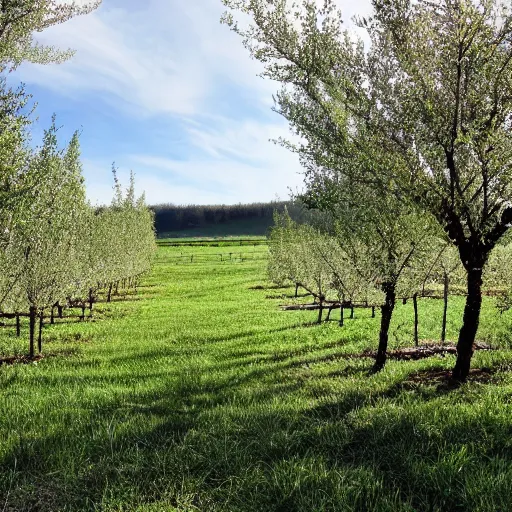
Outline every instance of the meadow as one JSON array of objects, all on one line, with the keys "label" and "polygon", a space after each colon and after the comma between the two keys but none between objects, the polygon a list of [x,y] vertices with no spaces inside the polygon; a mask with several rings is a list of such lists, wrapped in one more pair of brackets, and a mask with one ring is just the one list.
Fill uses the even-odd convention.
[{"label": "meadow", "polygon": [[[235,249],[242,257],[225,257],[230,247],[159,247],[154,268],[136,294],[97,305],[93,318],[81,323],[68,311],[64,320],[45,326],[45,358],[33,364],[0,365],[0,511],[235,511],[512,511],[512,395],[511,312],[499,314],[491,298],[485,298],[478,338],[497,350],[475,352],[473,367],[484,370],[454,390],[437,381],[435,372],[453,367],[455,356],[439,356],[413,361],[390,360],[381,373],[369,375],[373,361],[362,353],[376,347],[379,322],[368,310],[360,310],[340,328],[333,312],[332,321],[315,326],[315,311],[280,311],[279,304],[308,301],[308,297],[291,298],[295,288],[276,288],[265,280],[265,247]],[[440,337],[441,301],[423,299],[419,301],[420,339],[433,341]],[[398,305],[390,331],[390,349],[412,345],[412,304]],[[16,338],[10,320],[0,330],[0,356],[27,351],[27,325],[23,325],[23,339]],[[448,339],[455,340],[461,321],[463,299],[452,298],[449,307]]]}]

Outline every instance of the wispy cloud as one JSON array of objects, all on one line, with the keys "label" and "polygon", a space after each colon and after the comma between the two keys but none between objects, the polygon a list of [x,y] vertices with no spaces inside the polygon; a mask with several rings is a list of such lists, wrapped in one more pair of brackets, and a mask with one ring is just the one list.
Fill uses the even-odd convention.
[{"label": "wispy cloud", "polygon": [[[219,22],[223,7],[220,0],[104,0],[102,7],[91,15],[75,19],[42,33],[41,38],[45,43],[74,48],[78,51],[72,60],[61,65],[45,66],[23,65],[15,76],[41,91],[51,92],[52,109],[59,113],[64,102],[73,113],[73,122],[80,127],[88,104],[102,105],[110,114],[108,131],[102,125],[101,138],[108,138],[112,134],[110,159],[136,170],[138,190],[145,190],[149,202],[224,202],[229,203],[272,199],[276,194],[286,198],[288,187],[296,188],[301,183],[300,168],[296,157],[268,140],[287,134],[286,124],[268,108],[277,85],[257,77],[262,65],[249,58],[239,38]],[[99,154],[93,138],[83,137],[88,141],[83,148],[89,197],[94,201],[107,202],[111,195],[109,161]],[[85,134],[101,130],[90,116],[83,127]],[[128,150],[120,139],[123,135],[132,142]],[[347,0],[348,16],[352,16],[353,4]],[[142,136],[137,128],[140,124],[148,127]],[[161,134],[166,128],[171,134],[167,141]],[[156,149],[154,140],[163,140]]]}]

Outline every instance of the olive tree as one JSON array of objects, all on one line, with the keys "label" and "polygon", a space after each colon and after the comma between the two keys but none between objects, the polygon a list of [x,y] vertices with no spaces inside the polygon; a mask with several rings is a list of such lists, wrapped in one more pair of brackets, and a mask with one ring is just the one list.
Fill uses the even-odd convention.
[{"label": "olive tree", "polygon": [[321,257],[316,249],[320,241],[321,235],[314,227],[306,224],[297,224],[289,217],[288,212],[275,215],[276,224],[272,230],[269,242],[270,255],[268,269],[270,278],[279,284],[288,281],[305,289],[319,304],[319,311],[318,322],[321,323],[324,305],[331,280],[331,274],[330,270]]},{"label": "olive tree", "polygon": [[32,156],[28,173],[32,181],[27,198],[27,204],[18,223],[14,226],[15,248],[18,263],[24,271],[16,286],[18,296],[14,301],[18,309],[24,302],[30,318],[30,356],[34,355],[36,320],[40,318],[39,340],[38,348],[41,352],[41,327],[44,310],[65,299],[72,285],[77,269],[75,262],[80,253],[81,235],[81,221],[83,213],[86,208],[85,193],[79,160],[78,134],[74,135],[67,149],[63,152],[58,146],[55,118],[51,127],[45,131],[42,147]]},{"label": "olive tree", "polygon": [[[432,224],[429,218],[419,214],[416,208],[400,201],[392,194],[375,197],[371,188],[365,185],[354,183],[350,186],[338,186],[336,195],[330,194],[329,205],[340,246],[357,271],[366,290],[374,289],[373,298],[381,301],[381,320],[377,355],[374,370],[379,370],[384,366],[387,358],[388,334],[393,313],[398,295],[409,295],[412,281],[414,264],[428,251],[432,234]],[[325,195],[322,189],[319,193],[316,187],[310,187],[310,191],[304,198],[313,205],[316,200],[325,201]]]},{"label": "olive tree", "polygon": [[[457,0],[419,1],[373,0],[374,11],[370,19],[359,19],[360,26],[366,28],[371,42],[368,48],[342,30],[341,17],[333,0],[326,0],[320,8],[315,1],[290,2],[286,0],[223,0],[230,10],[224,19],[239,33],[254,56],[266,64],[265,75],[285,85],[277,100],[277,108],[289,121],[293,130],[305,140],[298,149],[329,169],[331,159],[343,158],[347,143],[366,159],[367,166],[341,167],[343,174],[374,183],[376,194],[388,194],[390,181],[398,188],[403,197],[434,217],[456,247],[467,275],[467,299],[457,347],[457,360],[452,374],[455,380],[464,381],[469,372],[481,306],[482,271],[490,253],[512,222],[511,130],[512,98],[512,15],[509,6],[499,0]],[[251,16],[253,24],[246,29],[236,24],[232,11],[240,11]],[[377,162],[374,151],[377,146],[385,158]]]}]

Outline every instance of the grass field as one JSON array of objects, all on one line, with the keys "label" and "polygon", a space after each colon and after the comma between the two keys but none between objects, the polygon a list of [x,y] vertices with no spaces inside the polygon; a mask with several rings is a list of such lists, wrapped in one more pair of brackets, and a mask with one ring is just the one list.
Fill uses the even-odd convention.
[{"label": "grass field", "polygon": [[[489,299],[485,299],[479,338],[504,350],[475,353],[474,366],[488,368],[487,378],[451,391],[414,378],[418,371],[451,368],[454,356],[429,358],[418,361],[390,361],[383,372],[369,377],[372,360],[353,356],[376,345],[379,318],[371,319],[369,311],[361,310],[340,329],[336,322],[308,326],[316,312],[278,310],[293,290],[272,288],[265,281],[265,260],[260,247],[244,248],[247,258],[220,261],[218,248],[187,248],[159,248],[155,268],[136,297],[99,306],[94,321],[65,323],[45,328],[47,357],[36,364],[0,366],[0,512],[25,510],[48,511],[357,511],[512,511],[512,354],[508,351],[512,330],[512,314],[498,315]],[[398,306],[391,330],[391,348],[410,344],[412,337],[412,304]],[[429,299],[420,301],[420,337],[435,340],[440,332],[441,304]],[[0,354],[26,350],[27,341],[14,339],[12,326],[0,331]],[[448,337],[454,339],[461,321],[462,301],[453,298],[450,303]],[[202,256],[191,263],[178,257],[199,252]]]}]

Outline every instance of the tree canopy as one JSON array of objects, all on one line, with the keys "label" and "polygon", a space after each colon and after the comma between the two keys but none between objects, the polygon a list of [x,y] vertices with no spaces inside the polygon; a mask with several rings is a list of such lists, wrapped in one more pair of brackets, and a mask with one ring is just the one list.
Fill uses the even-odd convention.
[{"label": "tree canopy", "polygon": [[21,62],[26,61],[43,64],[54,62],[61,62],[72,56],[74,52],[70,50],[61,50],[51,46],[43,46],[34,39],[34,32],[40,32],[54,25],[62,23],[76,16],[88,14],[100,6],[102,0],[92,0],[86,3],[80,3],[75,0],[66,3],[55,0],[1,0],[0,5],[0,70],[16,68]]}]

